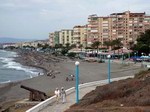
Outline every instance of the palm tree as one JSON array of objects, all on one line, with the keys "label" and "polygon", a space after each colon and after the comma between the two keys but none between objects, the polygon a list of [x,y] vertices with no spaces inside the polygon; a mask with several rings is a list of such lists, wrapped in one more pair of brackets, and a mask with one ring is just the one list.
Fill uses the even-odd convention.
[{"label": "palm tree", "polygon": [[72,44],[70,47],[71,49],[76,48],[76,44]]},{"label": "palm tree", "polygon": [[90,46],[95,49],[96,48],[97,49],[97,53],[98,53],[99,47],[101,44],[101,42],[97,41],[96,41]]},{"label": "palm tree", "polygon": [[108,50],[111,45],[112,47],[112,41],[108,40],[110,41],[104,41],[103,45],[107,47]]},{"label": "palm tree", "polygon": [[66,43],[65,46],[68,50],[70,47],[70,43]]},{"label": "palm tree", "polygon": [[116,40],[112,40],[114,41],[112,42],[115,48],[114,47],[114,51],[116,49],[118,49],[118,57],[119,55],[119,49],[124,45],[121,43],[121,39],[117,38]]},{"label": "palm tree", "polygon": [[79,49],[80,47],[82,52],[83,45],[81,44],[80,43],[79,47]]},{"label": "palm tree", "polygon": [[37,45],[38,48],[43,47],[43,45],[39,43]]},{"label": "palm tree", "polygon": [[134,42],[132,41],[128,43],[129,49],[132,49],[133,51],[134,46]]}]

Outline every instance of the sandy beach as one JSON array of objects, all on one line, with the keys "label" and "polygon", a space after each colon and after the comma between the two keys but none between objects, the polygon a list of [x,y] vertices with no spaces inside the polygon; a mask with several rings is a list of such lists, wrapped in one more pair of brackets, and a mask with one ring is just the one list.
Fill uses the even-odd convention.
[{"label": "sandy beach", "polygon": [[[16,58],[16,61],[19,62],[24,65],[29,66],[36,67],[44,70],[44,75],[39,75],[38,77],[34,77],[34,78],[16,82],[0,85],[0,110],[7,107],[11,105],[15,102],[29,97],[29,91],[28,91],[24,89],[20,88],[20,85],[24,85],[31,88],[44,92],[48,95],[53,95],[55,88],[58,87],[59,89],[63,86],[66,89],[71,88],[69,87],[75,86],[75,78],[71,81],[66,81],[67,76],[69,79],[71,75],[75,75],[75,64],[74,64],[76,60],[72,60],[63,56],[55,56],[50,54],[33,52],[25,52],[19,51],[18,54],[20,56]],[[85,62],[79,59],[80,63],[79,68],[80,69],[79,82],[82,83],[100,80],[108,78],[107,77],[107,63],[99,63],[95,62],[93,63]],[[117,77],[133,75],[138,72],[140,71],[140,67],[131,65],[126,66],[119,64],[115,63],[111,63],[111,77]],[[48,74],[50,71],[52,76],[47,76],[47,72]],[[56,77],[51,77],[54,75]]]}]

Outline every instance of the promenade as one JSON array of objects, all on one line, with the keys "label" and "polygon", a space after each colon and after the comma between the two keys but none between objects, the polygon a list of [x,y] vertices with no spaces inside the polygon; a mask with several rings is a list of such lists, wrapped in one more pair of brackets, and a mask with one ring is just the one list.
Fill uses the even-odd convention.
[{"label": "promenade", "polygon": [[[73,93],[67,96],[67,102],[63,104],[61,102],[61,98],[58,104],[55,102],[49,105],[49,106],[39,112],[63,112],[68,109],[71,105],[75,104],[76,100],[75,96],[75,92],[73,92]],[[80,99],[87,93],[95,89],[96,87],[97,86],[93,86],[91,87],[87,87],[79,90],[79,97]]]},{"label": "promenade", "polygon": [[[75,104],[75,90],[74,85],[75,87],[75,81],[68,82],[61,79],[66,76],[68,75],[66,74],[72,74],[76,71],[74,71],[74,66],[75,68],[74,62],[63,62],[56,67],[59,67],[58,71],[61,71],[61,74],[57,76],[58,77],[54,80],[52,80],[50,81],[46,75],[42,82],[48,82],[50,83],[46,83],[46,85],[52,85],[50,86],[45,86],[45,83],[44,84],[43,88],[54,87],[54,91],[57,86],[59,88],[63,86],[68,92],[67,93],[67,102],[64,104],[63,105],[60,101],[57,105],[54,98],[56,97],[52,97],[44,101],[32,108],[25,112],[62,112],[67,109],[73,104]],[[93,63],[81,62],[80,65],[80,81],[79,79],[81,86],[78,88],[83,88],[79,90],[79,98],[81,99],[84,95],[92,90],[94,90],[96,86],[97,86],[109,83],[108,82],[108,80],[103,80],[106,79],[107,79],[107,69],[108,64],[106,63]],[[123,79],[119,77],[129,78],[128,77],[128,76],[132,76],[137,73],[143,69],[139,66],[135,66],[135,64],[128,65],[113,63],[111,63],[111,81]],[[71,92],[69,91],[68,90],[68,89],[72,87]],[[41,78],[39,82],[42,80]],[[89,83],[90,81],[90,85]],[[59,82],[61,83],[58,83]],[[29,86],[29,83],[28,84]]]},{"label": "promenade", "polygon": [[[76,95],[75,91],[71,93],[72,94],[67,95],[67,102],[63,104],[62,105],[61,98],[59,102],[60,103],[56,103],[55,101],[50,104],[46,107],[40,111],[38,112],[63,112],[68,109],[69,109],[70,106],[76,103]],[[93,90],[98,86],[105,85],[103,84],[108,84],[108,80],[107,79],[105,80],[99,81],[99,83],[96,81],[88,84],[88,83],[84,85],[83,83],[84,86],[80,86],[79,89],[79,99],[80,99],[86,94]],[[134,76],[126,76],[124,77],[120,77],[111,79],[111,81],[116,81],[132,77]],[[90,86],[85,86],[85,85],[89,85]]]}]

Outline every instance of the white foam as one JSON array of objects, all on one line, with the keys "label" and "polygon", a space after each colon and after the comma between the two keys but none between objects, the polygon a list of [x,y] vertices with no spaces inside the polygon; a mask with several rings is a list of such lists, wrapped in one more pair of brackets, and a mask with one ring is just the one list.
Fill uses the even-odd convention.
[{"label": "white foam", "polygon": [[8,51],[2,50],[0,50],[2,52],[6,52]]},{"label": "white foam", "polygon": [[11,82],[9,79],[8,81],[0,82],[0,84],[3,84]]},{"label": "white foam", "polygon": [[10,58],[0,57],[0,61],[4,63],[7,63],[13,60],[13,58]]},{"label": "white foam", "polygon": [[6,64],[3,65],[4,68],[8,68],[18,70],[23,71],[27,73],[27,75],[30,75],[30,78],[38,76],[38,71],[34,68],[27,67],[22,65],[19,63],[12,61],[15,59],[11,58],[8,58],[0,57],[0,61]]}]

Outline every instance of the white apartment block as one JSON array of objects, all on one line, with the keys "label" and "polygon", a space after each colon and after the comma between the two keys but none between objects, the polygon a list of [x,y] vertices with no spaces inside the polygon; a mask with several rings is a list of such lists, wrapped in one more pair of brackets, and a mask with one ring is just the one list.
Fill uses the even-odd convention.
[{"label": "white apartment block", "polygon": [[73,30],[69,29],[64,29],[60,31],[59,32],[59,44],[62,44],[64,47],[68,42],[71,46],[73,43]]}]

